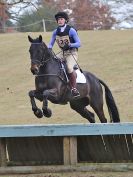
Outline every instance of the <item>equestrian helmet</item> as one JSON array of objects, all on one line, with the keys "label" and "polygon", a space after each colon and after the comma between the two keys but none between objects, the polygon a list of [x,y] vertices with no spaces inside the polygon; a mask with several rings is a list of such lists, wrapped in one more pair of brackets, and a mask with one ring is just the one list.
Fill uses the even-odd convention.
[{"label": "equestrian helmet", "polygon": [[64,18],[66,21],[67,23],[69,20],[69,18],[67,13],[65,12],[58,12],[55,16],[56,21],[58,21],[59,18]]}]

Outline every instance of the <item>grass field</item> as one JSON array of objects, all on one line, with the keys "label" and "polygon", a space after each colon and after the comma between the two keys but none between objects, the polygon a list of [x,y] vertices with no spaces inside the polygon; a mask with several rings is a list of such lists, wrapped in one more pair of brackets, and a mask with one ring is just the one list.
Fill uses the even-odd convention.
[{"label": "grass field", "polygon": [[[30,44],[27,39],[28,34],[29,34],[33,37],[36,37],[40,34],[42,34],[44,41],[48,44],[52,33],[15,33],[16,34],[0,34],[0,124],[29,124],[34,123],[38,124],[47,123],[51,124],[54,123],[86,123],[88,122],[75,112],[69,108],[69,105],[62,106],[49,103],[49,107],[53,110],[53,114],[52,118],[37,119],[32,113],[29,98],[27,94],[29,90],[34,89],[34,77],[30,71],[30,61],[28,52]],[[133,31],[131,30],[123,31],[90,31],[78,32],[81,39],[82,46],[79,51],[79,63],[82,69],[85,70],[90,71],[101,79],[108,85],[112,92],[117,104],[122,122],[132,122],[133,118]],[[109,117],[105,103],[105,110],[106,116],[109,121]],[[53,49],[58,52],[57,46]],[[40,107],[41,107],[41,103],[37,102]],[[95,121],[99,122],[98,117]]]},{"label": "grass field", "polygon": [[41,174],[37,174],[31,175],[33,174],[29,175],[30,174],[26,175],[3,175],[0,177],[132,177],[132,172],[79,172],[81,173],[77,172],[73,172],[69,173],[65,172],[66,173],[56,173],[50,174],[52,173]]}]

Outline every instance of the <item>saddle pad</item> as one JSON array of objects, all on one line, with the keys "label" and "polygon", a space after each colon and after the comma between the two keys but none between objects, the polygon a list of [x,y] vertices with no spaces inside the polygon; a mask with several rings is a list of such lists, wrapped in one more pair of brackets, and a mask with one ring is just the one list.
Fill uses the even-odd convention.
[{"label": "saddle pad", "polygon": [[76,82],[77,83],[86,83],[86,79],[83,73],[80,73],[82,72],[78,69],[76,70],[75,71],[77,75]]}]

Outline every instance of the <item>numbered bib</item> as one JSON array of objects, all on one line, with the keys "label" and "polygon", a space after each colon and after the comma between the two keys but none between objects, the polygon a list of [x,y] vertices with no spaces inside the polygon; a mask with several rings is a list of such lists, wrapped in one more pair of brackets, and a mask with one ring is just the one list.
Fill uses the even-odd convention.
[{"label": "numbered bib", "polygon": [[56,41],[60,48],[64,47],[65,44],[70,44],[70,40],[68,35],[66,36],[59,36],[57,35],[56,37]]}]

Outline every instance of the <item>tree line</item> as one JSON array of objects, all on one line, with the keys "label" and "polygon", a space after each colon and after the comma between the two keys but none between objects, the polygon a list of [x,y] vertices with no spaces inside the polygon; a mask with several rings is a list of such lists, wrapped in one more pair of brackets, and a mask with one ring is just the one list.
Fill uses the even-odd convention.
[{"label": "tree line", "polygon": [[[74,26],[75,26],[76,29],[83,30],[105,29],[110,29],[113,25],[115,23],[115,19],[111,16],[111,12],[109,7],[107,4],[103,3],[102,4],[100,0],[67,0],[35,0],[31,1],[27,0],[1,0],[0,3],[0,24],[1,24],[0,28],[2,28],[2,25],[7,26],[14,26],[18,27],[16,29],[23,32],[24,31],[43,31],[43,27],[42,18],[43,20],[44,18],[47,31],[51,31],[52,30],[56,27],[56,23],[54,18],[54,14],[59,11],[65,11],[69,14],[70,18],[70,24]],[[3,6],[5,12],[3,17],[2,9]],[[28,24],[35,24],[36,22],[40,22],[35,25],[31,26]],[[15,9],[12,7],[16,7],[17,10],[13,10]],[[12,22],[13,19],[15,23]],[[6,16],[6,19],[3,18]]]}]

